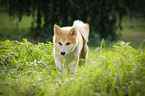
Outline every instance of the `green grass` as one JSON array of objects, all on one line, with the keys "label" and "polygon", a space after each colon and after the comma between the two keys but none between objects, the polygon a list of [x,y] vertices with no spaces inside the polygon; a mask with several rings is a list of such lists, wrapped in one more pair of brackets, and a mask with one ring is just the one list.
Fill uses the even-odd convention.
[{"label": "green grass", "polygon": [[[63,96],[145,96],[145,53],[144,49],[136,49],[132,48],[129,44],[122,41],[120,41],[107,51],[103,50],[103,46],[95,55],[95,52],[89,52],[89,56],[86,68],[78,66],[77,73],[75,74],[69,74],[66,68],[64,72],[59,72],[54,63],[53,52],[52,50],[54,45],[50,42],[46,43],[41,43],[34,45],[25,39],[22,42],[5,40],[7,41],[1,41],[0,46],[0,95],[5,96]],[[101,44],[103,45],[103,40]]]}]

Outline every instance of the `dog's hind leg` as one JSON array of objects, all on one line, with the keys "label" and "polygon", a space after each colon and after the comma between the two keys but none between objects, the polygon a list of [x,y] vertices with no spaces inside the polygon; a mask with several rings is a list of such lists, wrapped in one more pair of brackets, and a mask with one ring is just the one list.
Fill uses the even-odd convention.
[{"label": "dog's hind leg", "polygon": [[87,61],[89,48],[87,44],[87,41],[84,40],[83,48],[82,48],[80,56],[79,65],[82,66],[80,65],[86,66],[86,63]]}]

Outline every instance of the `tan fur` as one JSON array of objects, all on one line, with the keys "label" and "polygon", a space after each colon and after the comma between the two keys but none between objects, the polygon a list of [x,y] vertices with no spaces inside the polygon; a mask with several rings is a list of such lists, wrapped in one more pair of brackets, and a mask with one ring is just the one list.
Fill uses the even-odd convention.
[{"label": "tan fur", "polygon": [[89,32],[89,24],[85,23],[81,22],[83,21],[76,20],[78,21],[74,21],[74,23],[72,27],[59,27],[58,25],[54,25],[54,35],[53,39],[54,47],[54,53],[55,63],[57,67],[58,67],[60,71],[63,71],[63,59],[65,59],[66,64],[68,67],[71,73],[75,73],[79,62],[80,66],[81,65],[85,66],[86,64],[89,49],[87,44],[88,40]]}]

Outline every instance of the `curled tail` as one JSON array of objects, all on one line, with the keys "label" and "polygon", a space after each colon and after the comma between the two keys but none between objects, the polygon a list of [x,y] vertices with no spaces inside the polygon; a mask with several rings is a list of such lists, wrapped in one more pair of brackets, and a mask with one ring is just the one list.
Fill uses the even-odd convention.
[{"label": "curled tail", "polygon": [[83,21],[78,20],[74,21],[74,22],[72,27],[76,28],[81,34],[86,41],[88,42],[89,32],[89,24],[85,23],[81,22]]}]

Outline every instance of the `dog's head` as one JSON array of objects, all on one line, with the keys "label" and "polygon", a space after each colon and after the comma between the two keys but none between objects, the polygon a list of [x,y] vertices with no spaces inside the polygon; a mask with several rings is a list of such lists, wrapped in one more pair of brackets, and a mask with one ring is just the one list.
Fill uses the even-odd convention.
[{"label": "dog's head", "polygon": [[53,41],[55,48],[55,50],[58,50],[56,51],[60,53],[57,53],[63,56],[67,55],[68,54],[74,50],[77,44],[77,38],[76,40],[77,34],[77,30],[75,28],[71,27],[64,27],[60,28],[58,25],[54,25],[54,37]]}]

